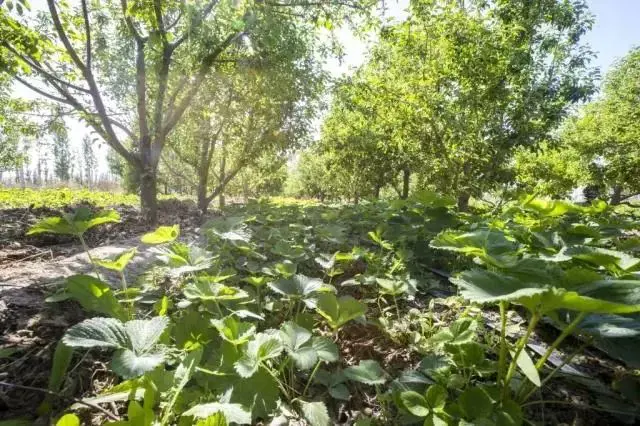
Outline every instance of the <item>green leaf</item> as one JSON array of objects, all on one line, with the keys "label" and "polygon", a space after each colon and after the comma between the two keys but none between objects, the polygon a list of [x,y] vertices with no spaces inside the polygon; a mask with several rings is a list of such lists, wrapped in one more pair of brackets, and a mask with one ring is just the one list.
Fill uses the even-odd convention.
[{"label": "green leaf", "polygon": [[329,324],[334,330],[338,329],[348,322],[364,315],[366,311],[366,305],[350,296],[343,296],[338,299],[333,293],[323,293],[318,297],[318,301],[316,307],[317,312],[326,319]]},{"label": "green leaf", "polygon": [[90,318],[70,328],[64,335],[62,340],[64,344],[70,347],[82,347],[89,348],[94,347],[117,348],[128,348],[131,344],[124,325],[118,320],[111,318]]},{"label": "green leaf", "polygon": [[[523,374],[534,384],[538,387],[542,386],[539,374],[536,368],[534,362],[524,348],[520,353],[516,361],[517,366],[518,366]],[[513,359],[516,351],[510,351]]]},{"label": "green leaf", "polygon": [[244,299],[249,297],[248,293],[236,287],[228,286],[218,283],[199,280],[184,287],[183,293],[187,299],[220,302]]},{"label": "green leaf", "polygon": [[120,222],[120,217],[118,213],[112,210],[99,212],[95,214],[91,212],[88,208],[83,207],[77,209],[71,214],[66,214],[61,217],[53,217],[44,219],[30,228],[26,235],[32,235],[42,233],[48,233],[74,235],[78,236],[83,234],[87,230],[98,225],[106,223]]},{"label": "green leaf", "polygon": [[278,293],[286,296],[302,298],[310,295],[318,291],[323,285],[322,280],[305,276],[300,274],[297,274],[290,278],[283,278],[279,279],[274,282],[269,283],[269,287],[274,291]]},{"label": "green leaf", "polygon": [[239,345],[248,342],[251,337],[256,333],[256,326],[247,322],[238,321],[234,314],[221,319],[212,319],[211,322],[213,326],[217,329],[223,339],[235,345]]},{"label": "green leaf", "polygon": [[493,408],[491,399],[484,389],[477,387],[468,387],[458,398],[458,405],[464,414],[465,418],[472,420],[487,417],[491,414]]},{"label": "green leaf", "polygon": [[299,402],[303,416],[307,421],[310,426],[328,426],[331,424],[327,409],[323,402],[309,402],[299,401]]},{"label": "green leaf", "polygon": [[222,413],[227,421],[230,423],[245,424],[251,424],[251,412],[244,408],[241,404],[233,403],[229,403],[211,402],[213,403],[198,404],[183,413],[182,416],[192,416],[196,418],[207,418],[217,413]]},{"label": "green leaf", "polygon": [[293,322],[287,322],[282,327],[280,331],[280,337],[288,354],[294,361],[299,370],[306,370],[311,368],[316,364],[318,357],[316,350],[310,346],[302,346],[311,340],[311,332]]},{"label": "green leaf", "polygon": [[75,414],[71,413],[63,415],[56,423],[56,426],[80,426],[80,420]]},{"label": "green leaf", "polygon": [[418,417],[426,417],[430,413],[430,409],[424,396],[414,391],[405,391],[400,394],[400,398],[405,408],[412,414]]},{"label": "green leaf", "polygon": [[449,280],[460,288],[462,297],[476,303],[493,303],[501,301],[516,301],[520,298],[537,295],[547,292],[547,288],[537,287],[534,284],[523,282],[515,278],[487,270],[476,269],[462,272],[458,277]]},{"label": "green leaf", "polygon": [[242,377],[248,378],[257,372],[261,362],[277,357],[282,353],[284,347],[280,339],[276,333],[257,333],[248,344],[244,354],[234,365],[236,372]]},{"label": "green leaf", "polygon": [[287,349],[295,351],[301,347],[311,339],[312,335],[310,331],[300,326],[293,322],[289,321],[289,322],[284,323],[280,330],[280,336],[283,343]]},{"label": "green leaf", "polygon": [[349,367],[344,370],[344,375],[350,380],[369,385],[375,385],[384,384],[386,381],[386,374],[377,362],[373,360],[361,360],[359,365]]},{"label": "green leaf", "polygon": [[156,317],[148,320],[133,320],[124,324],[114,318],[94,318],[86,320],[70,328],[63,337],[63,343],[71,347],[101,347],[118,349],[112,358],[112,368],[115,373],[125,378],[136,377],[154,369],[164,361],[164,353],[150,353],[151,348],[157,343],[168,322],[167,317]]},{"label": "green leaf", "polygon": [[327,362],[334,362],[338,361],[339,357],[338,347],[331,339],[324,337],[314,336],[312,342],[312,348],[316,351],[318,359]]},{"label": "green leaf", "polygon": [[160,226],[154,231],[146,234],[141,237],[141,242],[145,244],[153,245],[162,244],[174,241],[179,235],[180,231],[179,225],[174,225],[172,226]]},{"label": "green leaf", "polygon": [[386,294],[394,296],[400,295],[404,293],[408,290],[408,285],[405,281],[381,278],[376,278],[376,282],[377,282],[381,289],[380,291],[382,294]]},{"label": "green leaf", "polygon": [[129,349],[122,349],[117,351],[112,358],[111,367],[114,372],[120,376],[126,379],[140,376],[145,373],[151,371],[164,362],[164,353],[144,353],[138,354]]},{"label": "green leaf", "polygon": [[446,388],[437,384],[429,386],[426,392],[425,397],[428,407],[433,411],[440,411],[444,409],[447,399],[448,394]]},{"label": "green leaf", "polygon": [[124,270],[128,263],[130,262],[137,252],[137,248],[132,248],[121,253],[112,260],[107,259],[99,260],[95,260],[95,263],[104,268],[120,272]]},{"label": "green leaf", "polygon": [[580,287],[576,289],[579,294],[593,298],[610,302],[628,305],[640,305],[640,280],[600,280]]},{"label": "green leaf", "polygon": [[518,259],[516,255],[518,248],[518,244],[506,238],[502,231],[487,229],[480,229],[472,232],[462,233],[455,231],[445,231],[439,234],[431,241],[430,247],[453,251],[476,257],[486,263],[501,268],[503,268],[515,265]]},{"label": "green leaf", "polygon": [[133,320],[125,323],[125,328],[131,342],[133,351],[140,354],[148,351],[157,343],[169,322],[167,317],[159,316],[146,320]]},{"label": "green leaf", "polygon": [[107,284],[92,276],[88,275],[74,275],[66,279],[66,290],[74,299],[80,303],[85,310],[100,313],[122,319],[126,319],[126,314],[115,297],[111,289]]},{"label": "green leaf", "polygon": [[340,383],[332,386],[329,389],[329,394],[330,394],[332,398],[340,400],[347,401],[350,399],[350,393],[348,388],[344,384]]},{"label": "green leaf", "polygon": [[289,355],[294,362],[297,368],[302,371],[308,370],[314,367],[318,360],[318,354],[313,348],[309,346],[305,346],[298,349],[294,351],[290,351]]},{"label": "green leaf", "polygon": [[598,247],[582,246],[575,246],[566,250],[565,254],[570,256],[574,259],[577,259],[594,265],[603,267],[613,273],[622,272],[632,272],[640,269],[640,258],[636,258],[626,253],[619,251],[606,249]]},{"label": "green leaf", "polygon": [[77,235],[77,231],[65,218],[61,217],[50,217],[42,220],[31,226],[25,235],[34,235],[43,233],[47,233],[69,235]]},{"label": "green leaf", "polygon": [[145,407],[141,406],[137,401],[133,400],[129,403],[127,414],[128,416],[128,424],[131,426],[150,426],[153,424],[155,417],[152,409]]},{"label": "green leaf", "polygon": [[502,403],[502,407],[496,410],[496,426],[521,426],[524,420],[521,405],[511,400],[507,400]]},{"label": "green leaf", "polygon": [[196,426],[228,426],[228,423],[223,413],[219,412],[215,414],[206,418],[207,419],[202,419],[197,421]]},{"label": "green leaf", "polygon": [[[60,389],[65,380],[67,371],[73,355],[73,348],[65,345],[61,339],[57,344],[54,353],[53,360],[47,388],[49,391],[57,393]],[[39,406],[37,411],[39,415],[43,415],[49,413],[52,409],[51,405],[53,400],[53,395],[46,394],[44,401]]]}]

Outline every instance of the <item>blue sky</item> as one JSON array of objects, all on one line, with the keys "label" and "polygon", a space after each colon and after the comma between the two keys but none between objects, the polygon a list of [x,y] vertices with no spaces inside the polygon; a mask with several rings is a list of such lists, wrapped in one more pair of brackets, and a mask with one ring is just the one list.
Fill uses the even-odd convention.
[{"label": "blue sky", "polygon": [[597,54],[594,65],[599,66],[603,76],[615,60],[625,55],[632,47],[640,45],[640,0],[588,0],[589,7],[595,16],[596,21],[591,32],[585,36],[585,40]]}]

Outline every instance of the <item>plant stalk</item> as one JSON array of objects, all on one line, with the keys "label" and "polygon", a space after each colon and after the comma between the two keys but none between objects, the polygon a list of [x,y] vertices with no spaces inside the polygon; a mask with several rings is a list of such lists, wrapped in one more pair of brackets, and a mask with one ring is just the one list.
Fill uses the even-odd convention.
[{"label": "plant stalk", "polygon": [[[564,358],[562,362],[555,367],[541,382],[541,388],[563,367],[572,361],[574,357],[580,353],[588,346],[593,342],[593,338],[589,338],[573,352],[569,356]],[[526,401],[536,391],[536,387],[534,387],[521,398],[518,399],[522,402]],[[522,393],[519,389],[518,394],[523,393],[526,389],[526,385],[521,387]]]},{"label": "plant stalk", "polygon": [[513,356],[504,382],[502,391],[503,395],[503,400],[507,399],[509,391],[509,386],[517,368],[517,360],[520,354],[526,345],[528,340],[536,325],[540,318],[540,314],[537,312],[533,312],[529,325],[525,333],[520,340],[516,346],[516,350]]},{"label": "plant stalk", "polygon": [[501,324],[500,337],[500,346],[498,368],[498,385],[503,381],[505,375],[507,350],[506,333],[506,329],[507,317],[506,313],[508,304],[506,301],[502,301],[499,303],[500,311]]},{"label": "plant stalk", "polygon": [[87,255],[91,264],[92,264],[94,271],[96,275],[99,280],[102,280],[101,276],[99,272],[98,267],[94,260],[93,256],[92,256],[89,248],[86,243],[82,234],[77,234],[78,237],[82,245],[83,249]]},{"label": "plant stalk", "polygon": [[555,349],[561,344],[564,339],[570,335],[579,324],[585,317],[587,315],[586,312],[581,312],[561,333],[547,350],[543,356],[539,359],[535,365],[536,369],[539,371],[544,365]]},{"label": "plant stalk", "polygon": [[308,389],[322,361],[318,360],[306,384],[302,393],[302,397],[305,397]]}]

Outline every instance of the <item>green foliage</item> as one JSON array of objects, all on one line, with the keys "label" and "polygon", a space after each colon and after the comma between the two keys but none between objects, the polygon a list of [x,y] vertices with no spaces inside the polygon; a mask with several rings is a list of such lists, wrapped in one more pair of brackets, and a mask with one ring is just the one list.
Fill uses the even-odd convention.
[{"label": "green foliage", "polygon": [[379,385],[383,384],[387,381],[386,374],[379,364],[379,363],[373,360],[363,360],[356,366],[351,366],[344,370],[344,376],[350,380],[369,385]]},{"label": "green foliage", "polygon": [[162,244],[172,242],[179,236],[180,230],[179,225],[175,225],[173,226],[162,226],[158,227],[155,231],[148,233],[144,234],[141,238],[141,242],[146,244],[153,245]]},{"label": "green foliage", "polygon": [[564,124],[558,141],[545,147],[541,153],[520,153],[518,164],[518,179],[530,189],[541,190],[547,193],[562,195],[576,186],[584,185],[596,192],[595,197],[585,193],[586,198],[609,197],[613,205],[639,192],[640,187],[636,178],[640,165],[638,161],[637,141],[640,130],[637,119],[637,104],[633,99],[640,90],[640,75],[637,71],[640,63],[640,49],[634,48],[615,64],[605,77],[601,97],[596,101],[586,105],[573,117]]},{"label": "green foliage", "polygon": [[[246,424],[273,420],[325,425],[334,423],[336,402],[356,403],[353,394],[376,395],[374,421],[386,423],[523,425],[532,394],[558,375],[546,365],[551,353],[571,334],[580,334],[633,365],[639,337],[640,286],[635,275],[640,263],[628,247],[636,247],[625,238],[635,227],[635,218],[599,202],[587,206],[527,197],[488,212],[457,214],[449,197],[442,199],[427,193],[397,202],[378,202],[347,206],[333,206],[279,199],[263,200],[227,210],[204,226],[205,247],[174,241],[153,250],[162,264],[153,273],[165,273],[165,279],[130,288],[123,293],[137,296],[125,312],[113,291],[102,280],[86,275],[70,277],[66,292],[88,309],[112,317],[88,319],[67,330],[61,347],[102,348],[114,351],[110,370],[126,379],[87,402],[121,402],[127,409],[125,424]],[[423,356],[417,367],[401,371],[374,355],[353,350],[360,334],[404,347],[410,357]],[[445,269],[462,268],[452,279],[463,297],[425,302],[433,288],[444,286],[428,270],[432,266]],[[561,330],[558,337],[541,356],[526,346],[544,316]],[[514,342],[508,337],[507,312],[515,305],[528,314],[527,330]],[[501,321],[496,331],[486,327],[477,305],[498,306]],[[133,253],[100,263],[122,269]],[[384,298],[394,298],[395,315],[384,304]],[[52,382],[61,380],[61,370],[52,373]]]},{"label": "green foliage", "polygon": [[120,222],[120,216],[116,211],[111,210],[94,213],[89,209],[85,207],[77,208],[73,213],[64,214],[62,217],[52,217],[44,219],[34,225],[28,230],[27,235],[31,235],[43,233],[65,234],[69,235],[80,236],[89,229],[96,226],[107,223],[115,223]]},{"label": "green foliage", "polygon": [[344,296],[337,298],[333,293],[324,293],[319,296],[316,307],[317,311],[327,322],[333,330],[337,330],[350,321],[358,318],[364,316],[367,306],[350,296]]},{"label": "green foliage", "polygon": [[95,312],[111,316],[115,318],[124,319],[124,313],[119,303],[109,285],[90,275],[75,275],[67,278],[65,290],[68,294],[88,311]]},{"label": "green foliage", "polygon": [[123,252],[118,255],[113,259],[108,259],[96,260],[95,263],[100,266],[107,269],[116,271],[121,272],[125,269],[127,265],[137,253],[137,249],[133,248]]},{"label": "green foliage", "polygon": [[572,105],[586,99],[593,93],[596,74],[588,65],[593,54],[579,42],[593,21],[583,0],[532,3],[524,1],[490,2],[479,0],[461,2],[424,0],[411,2],[404,22],[384,26],[366,64],[336,86],[329,115],[324,121],[320,143],[301,159],[297,180],[300,195],[354,199],[380,195],[381,189],[387,187],[405,199],[410,185],[454,196],[478,195],[513,181],[512,160],[516,147],[533,148],[548,139]]},{"label": "green foliage", "polygon": [[86,320],[70,328],[65,334],[62,341],[69,347],[78,347],[89,348],[96,347],[116,349],[112,362],[111,367],[115,373],[125,378],[137,377],[154,369],[164,361],[164,354],[160,351],[153,351],[154,347],[167,326],[168,322],[167,317],[156,317],[150,320],[134,320],[124,323],[112,318],[95,318]]},{"label": "green foliage", "polygon": [[136,196],[123,194],[82,189],[71,189],[67,188],[49,189],[36,189],[0,188],[0,208],[26,208],[30,206],[39,207],[46,206],[52,208],[58,208],[78,204],[88,203],[99,207],[103,207],[122,204],[135,206],[139,204],[139,198]]}]

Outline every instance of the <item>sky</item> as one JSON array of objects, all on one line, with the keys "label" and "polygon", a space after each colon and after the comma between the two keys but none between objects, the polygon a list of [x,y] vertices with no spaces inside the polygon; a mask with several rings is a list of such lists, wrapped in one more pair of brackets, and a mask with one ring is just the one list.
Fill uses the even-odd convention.
[{"label": "sky", "polygon": [[[603,76],[615,61],[625,55],[631,48],[640,44],[640,25],[638,21],[640,14],[640,0],[587,0],[588,5],[595,17],[595,21],[592,31],[585,35],[584,42],[588,43],[597,55],[592,64],[599,67]],[[376,41],[372,37],[367,41],[359,40],[346,28],[337,30],[338,39],[344,44],[345,55],[341,60],[335,59],[328,61],[326,67],[328,71],[336,77],[351,72],[357,67],[365,62],[368,45]],[[386,0],[384,16],[393,19],[403,19],[406,15],[406,10],[409,0]],[[70,138],[72,147],[79,147],[83,136],[90,133],[86,126],[76,120],[68,120]],[[106,172],[106,147],[103,143],[98,151],[99,167],[99,173]],[[45,0],[33,0],[32,5],[35,9],[39,9]],[[27,94],[26,89],[16,86],[16,93],[22,96]]]}]

